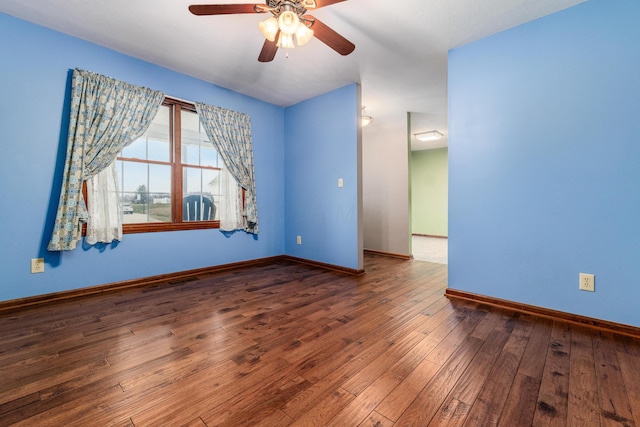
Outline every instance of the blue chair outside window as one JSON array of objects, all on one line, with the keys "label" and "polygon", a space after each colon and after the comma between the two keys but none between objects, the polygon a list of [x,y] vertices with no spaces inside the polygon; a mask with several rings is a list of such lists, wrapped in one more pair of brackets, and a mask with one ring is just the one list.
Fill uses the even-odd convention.
[{"label": "blue chair outside window", "polygon": [[202,195],[195,194],[191,195],[188,195],[183,198],[183,221],[204,221],[213,220],[215,217],[216,207],[213,202],[212,198]]}]

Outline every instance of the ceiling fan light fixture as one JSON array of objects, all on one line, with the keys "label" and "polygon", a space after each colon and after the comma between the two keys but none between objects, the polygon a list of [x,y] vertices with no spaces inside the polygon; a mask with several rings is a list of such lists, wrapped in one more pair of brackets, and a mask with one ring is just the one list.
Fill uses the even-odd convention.
[{"label": "ceiling fan light fixture", "polygon": [[301,24],[296,32],[296,39],[298,46],[302,46],[309,42],[314,36],[314,31],[310,29],[303,23],[304,24]]},{"label": "ceiling fan light fixture", "polygon": [[300,21],[298,15],[294,12],[290,10],[284,10],[278,18],[278,22],[280,30],[287,35],[291,35],[295,34],[299,27]]},{"label": "ceiling fan light fixture", "polygon": [[286,48],[284,49],[294,48],[295,46],[293,42],[293,36],[285,33],[281,31],[280,34],[277,44],[278,48]]},{"label": "ceiling fan light fixture", "polygon": [[436,130],[431,131],[413,134],[416,138],[417,139],[424,142],[425,141],[429,141],[438,140],[442,138],[443,134],[440,132]]},{"label": "ceiling fan light fixture", "polygon": [[271,17],[263,21],[261,21],[258,25],[261,32],[264,37],[271,42],[275,41],[276,35],[279,28],[278,25],[278,21],[275,17]]}]

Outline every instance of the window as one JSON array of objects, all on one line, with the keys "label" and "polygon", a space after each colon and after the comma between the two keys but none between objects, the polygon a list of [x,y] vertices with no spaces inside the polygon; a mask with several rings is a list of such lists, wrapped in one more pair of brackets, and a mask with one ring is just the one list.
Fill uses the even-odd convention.
[{"label": "window", "polygon": [[220,174],[221,160],[200,124],[194,105],[172,99],[166,98],[146,133],[121,151],[117,158],[120,198],[123,209],[123,233],[214,228],[219,226]]}]

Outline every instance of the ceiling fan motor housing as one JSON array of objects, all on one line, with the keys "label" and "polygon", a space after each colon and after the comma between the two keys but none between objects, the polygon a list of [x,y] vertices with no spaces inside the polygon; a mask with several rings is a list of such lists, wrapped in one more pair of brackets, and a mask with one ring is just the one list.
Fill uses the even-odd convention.
[{"label": "ceiling fan motor housing", "polygon": [[274,16],[278,17],[282,12],[287,11],[292,11],[301,18],[307,11],[307,7],[315,7],[315,0],[267,0],[266,3],[269,9]]}]

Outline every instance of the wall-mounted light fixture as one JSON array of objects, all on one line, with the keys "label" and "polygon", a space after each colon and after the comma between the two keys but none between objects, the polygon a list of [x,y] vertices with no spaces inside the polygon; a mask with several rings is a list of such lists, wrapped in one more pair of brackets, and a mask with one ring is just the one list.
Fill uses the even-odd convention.
[{"label": "wall-mounted light fixture", "polygon": [[423,141],[429,141],[438,140],[442,138],[443,134],[436,130],[431,131],[419,133],[414,134],[414,135],[418,140]]},{"label": "wall-mounted light fixture", "polygon": [[364,127],[368,125],[373,121],[373,117],[368,115],[366,115],[366,110],[365,112],[366,107],[364,105],[362,108],[362,127]]}]

